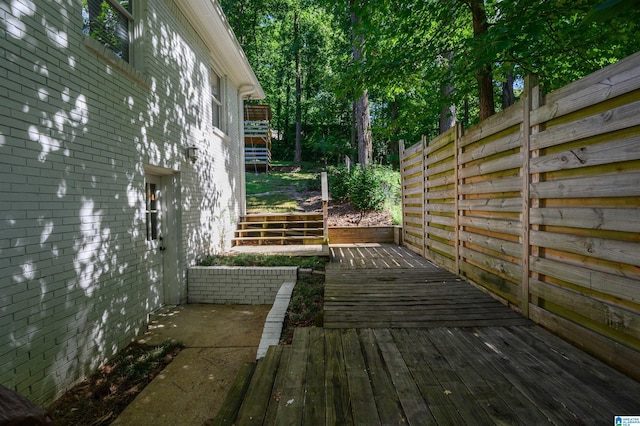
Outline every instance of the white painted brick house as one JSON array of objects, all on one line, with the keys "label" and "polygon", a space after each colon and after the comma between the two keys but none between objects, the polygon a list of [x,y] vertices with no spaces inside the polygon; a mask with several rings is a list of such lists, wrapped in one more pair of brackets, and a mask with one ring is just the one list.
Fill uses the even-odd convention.
[{"label": "white painted brick house", "polygon": [[[124,346],[145,326],[147,315],[164,304],[178,304],[186,301],[186,269],[201,254],[218,252],[229,245],[235,224],[244,207],[244,178],[242,98],[265,96],[216,0],[9,0],[0,2],[0,384],[45,405]],[[122,32],[97,25],[115,17]],[[187,150],[194,145],[198,150],[196,163],[189,160]],[[95,14],[106,7],[108,16]]]}]

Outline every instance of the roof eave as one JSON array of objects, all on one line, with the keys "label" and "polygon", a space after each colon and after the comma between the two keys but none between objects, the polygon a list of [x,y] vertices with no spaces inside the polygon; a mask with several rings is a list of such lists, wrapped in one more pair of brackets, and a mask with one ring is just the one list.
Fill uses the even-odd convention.
[{"label": "roof eave", "polygon": [[214,0],[175,0],[179,7],[194,27],[207,46],[215,60],[244,97],[254,99],[265,99],[265,94],[242,48],[229,24],[219,3]]}]

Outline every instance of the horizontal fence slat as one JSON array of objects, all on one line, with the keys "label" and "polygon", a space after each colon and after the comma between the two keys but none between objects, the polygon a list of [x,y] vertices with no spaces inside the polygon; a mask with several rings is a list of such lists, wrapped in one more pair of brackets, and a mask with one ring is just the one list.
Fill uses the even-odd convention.
[{"label": "horizontal fence slat", "polygon": [[455,152],[454,144],[452,142],[451,145],[440,151],[433,153],[427,155],[429,156],[425,156],[424,161],[425,166],[430,166],[433,164],[449,159],[453,160]]},{"label": "horizontal fence slat", "polygon": [[425,193],[425,199],[431,200],[436,199],[447,199],[454,198],[455,196],[455,189],[451,188],[453,189],[445,190],[429,191]]},{"label": "horizontal fence slat", "polygon": [[640,159],[640,135],[616,141],[610,141],[605,143],[573,149],[557,153],[542,156],[531,160],[531,173],[537,173],[578,168]]},{"label": "horizontal fence slat", "polygon": [[519,148],[521,148],[523,139],[522,131],[518,131],[507,135],[487,143],[484,143],[475,147],[464,148],[463,152],[459,156],[459,162],[462,164],[488,157],[493,155]]},{"label": "horizontal fence slat", "polygon": [[433,166],[426,167],[424,171],[424,176],[427,177],[442,173],[443,173],[455,170],[455,163],[452,157],[452,160]]},{"label": "horizontal fence slat", "polygon": [[514,169],[522,167],[523,156],[522,152],[504,157],[498,159],[480,162],[472,166],[467,166],[463,165],[459,171],[459,178],[466,178],[475,176],[479,176],[490,173],[506,170]]},{"label": "horizontal fence slat", "polygon": [[611,208],[538,208],[530,210],[531,224],[569,227],[640,233],[640,208],[619,209]]},{"label": "horizontal fence slat", "polygon": [[455,234],[453,231],[429,226],[425,226],[425,234],[437,236],[437,237],[445,239],[452,241],[455,239]]},{"label": "horizontal fence slat", "polygon": [[464,184],[459,184],[459,193],[463,195],[470,194],[476,194],[518,191],[522,189],[522,176],[517,176],[515,177],[510,177],[490,180],[486,181]]},{"label": "horizontal fence slat", "polygon": [[531,198],[573,198],[596,197],[621,197],[640,196],[640,171],[634,171],[632,172],[601,175],[534,183],[531,184]]},{"label": "horizontal fence slat", "polygon": [[523,108],[524,104],[522,102],[518,102],[500,113],[502,114],[495,114],[482,121],[475,126],[467,130],[461,138],[459,147],[463,147],[487,137],[498,133],[511,127],[516,126],[523,122]]},{"label": "horizontal fence slat", "polygon": [[596,300],[578,292],[563,288],[553,284],[543,282],[535,279],[530,279],[530,290],[533,295],[540,297],[557,305],[562,306],[563,310],[567,310],[573,312],[598,323],[624,332],[635,339],[640,339],[640,314],[620,307],[613,304]]},{"label": "horizontal fence slat", "polygon": [[481,265],[487,268],[488,271],[493,271],[501,275],[506,276],[513,280],[515,282],[520,282],[522,275],[522,268],[518,265],[514,264],[503,259],[498,258],[464,247],[460,247],[460,254],[462,258],[472,260]]},{"label": "horizontal fence slat", "polygon": [[466,216],[458,217],[460,226],[476,228],[478,229],[502,233],[510,235],[520,235],[521,231],[519,222],[510,220],[489,219]]},{"label": "horizontal fence slat", "polygon": [[620,275],[616,275],[550,259],[530,256],[531,271],[546,275],[591,290],[593,290],[625,300],[640,303],[640,276],[633,277],[627,277]]},{"label": "horizontal fence slat", "polygon": [[640,266],[640,244],[631,242],[591,237],[586,237],[574,235],[531,230],[530,235],[530,241],[531,245],[559,250],[595,258],[624,263],[636,266]]},{"label": "horizontal fence slat", "polygon": [[458,201],[459,207],[460,210],[469,211],[489,211],[512,212],[522,212],[522,200],[519,198],[495,198],[493,199],[463,199]]},{"label": "horizontal fence slat", "polygon": [[455,183],[455,176],[452,172],[452,174],[443,176],[438,178],[434,178],[426,180],[426,187],[429,188],[433,188],[435,187],[449,185]]},{"label": "horizontal fence slat", "polygon": [[455,137],[455,127],[452,127],[446,131],[438,136],[427,144],[425,148],[425,153],[430,154],[444,147],[448,144],[453,142]]},{"label": "horizontal fence slat", "polygon": [[448,245],[432,239],[425,239],[425,246],[433,250],[438,251],[447,255],[448,257],[453,258],[455,255],[455,247],[451,245]]},{"label": "horizontal fence slat", "polygon": [[466,242],[514,257],[520,257],[522,254],[522,245],[517,243],[507,241],[492,237],[465,231],[459,231],[459,235],[460,241]]},{"label": "horizontal fence slat", "polygon": [[554,126],[537,134],[531,135],[531,149],[534,150],[546,148],[568,142],[608,133],[635,126],[640,125],[640,101],[639,101],[608,110],[608,111],[564,124]]},{"label": "horizontal fence slat", "polygon": [[428,223],[437,224],[445,226],[454,227],[455,225],[455,219],[454,217],[450,217],[433,215],[426,215],[425,220]]},{"label": "horizontal fence slat", "polygon": [[635,54],[619,62],[601,70],[595,72],[584,78],[546,95],[546,104],[531,113],[531,125],[537,125],[553,118],[568,114],[609,99],[640,89],[640,54]]}]

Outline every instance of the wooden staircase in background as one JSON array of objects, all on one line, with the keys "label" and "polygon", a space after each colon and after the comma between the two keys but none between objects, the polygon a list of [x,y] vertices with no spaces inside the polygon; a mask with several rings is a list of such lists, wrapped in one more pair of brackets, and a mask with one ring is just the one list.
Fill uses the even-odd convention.
[{"label": "wooden staircase in background", "polygon": [[324,223],[323,213],[295,213],[269,213],[249,214],[242,216],[232,242],[233,246],[248,245],[293,245],[324,244],[327,240]]}]

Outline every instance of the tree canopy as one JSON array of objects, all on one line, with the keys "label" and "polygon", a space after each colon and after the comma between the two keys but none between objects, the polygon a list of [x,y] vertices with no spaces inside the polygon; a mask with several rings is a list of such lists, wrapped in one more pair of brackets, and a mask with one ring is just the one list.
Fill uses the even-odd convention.
[{"label": "tree canopy", "polygon": [[[554,90],[635,52],[640,44],[640,0],[542,0],[371,0],[367,2],[327,0],[222,0],[221,4],[263,87],[274,112],[273,127],[279,135],[273,146],[276,158],[293,159],[297,133],[303,159],[336,164],[346,156],[357,160],[356,102],[365,92],[368,97],[373,143],[373,161],[385,163],[397,161],[397,139],[416,141],[423,133],[432,138],[440,131],[443,123],[452,123],[454,118],[466,125],[472,124],[517,100],[525,75],[536,73],[546,92]],[[361,50],[359,58],[353,54],[356,44]]]}]

